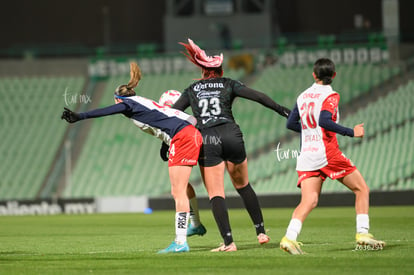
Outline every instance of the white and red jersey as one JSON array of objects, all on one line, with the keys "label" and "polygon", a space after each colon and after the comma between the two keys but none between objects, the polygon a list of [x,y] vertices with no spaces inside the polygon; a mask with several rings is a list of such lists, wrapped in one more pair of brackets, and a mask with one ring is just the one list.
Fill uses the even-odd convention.
[{"label": "white and red jersey", "polygon": [[160,139],[168,145],[170,145],[171,140],[177,132],[189,124],[196,125],[196,119],[192,116],[181,111],[167,107],[161,106],[155,101],[139,96],[131,96],[123,99],[123,103],[130,107],[130,115],[129,117],[135,125],[143,131]]},{"label": "white and red jersey", "polygon": [[338,104],[340,98],[338,93],[334,92],[330,85],[322,85],[314,83],[312,86],[299,95],[297,101],[297,105],[300,117],[301,127],[301,153],[297,160],[296,170],[301,171],[312,171],[317,170],[327,165],[330,158],[339,154],[341,154],[336,137],[336,133],[327,130],[319,126],[319,118],[322,110],[326,110],[333,113],[332,120],[338,123],[339,119]]}]

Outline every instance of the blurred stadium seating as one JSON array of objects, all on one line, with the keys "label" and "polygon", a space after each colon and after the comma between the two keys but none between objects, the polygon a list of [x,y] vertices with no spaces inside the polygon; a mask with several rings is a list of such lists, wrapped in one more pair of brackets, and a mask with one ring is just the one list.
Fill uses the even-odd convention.
[{"label": "blurred stadium seating", "polygon": [[59,118],[64,100],[65,90],[68,94],[81,92],[85,83],[85,77],[9,77],[0,79],[0,110],[1,136],[0,151],[2,155],[2,162],[0,166],[0,199],[20,199],[35,198],[51,166],[68,125],[62,124]]},{"label": "blurred stadium seating", "polygon": [[[78,94],[85,89],[86,77],[9,77],[0,79],[0,93],[3,99],[0,104],[0,121],[3,130],[1,134],[2,142],[0,146],[5,161],[1,166],[0,199],[34,199],[45,181],[55,159],[64,157],[57,154],[68,126],[59,120],[65,92]],[[66,187],[61,195],[68,198],[111,196],[147,195],[154,197],[168,195],[170,191],[167,165],[158,158],[161,141],[141,132],[129,120],[114,116],[92,120],[80,154],[73,166],[71,185]],[[339,142],[344,151],[358,166],[372,190],[399,190],[414,189],[414,168],[412,135],[414,120],[413,104],[414,80],[379,98],[373,98],[362,108],[353,114],[341,113],[345,118],[340,122],[350,127],[363,120],[366,128],[366,137],[362,140],[339,137]],[[234,106],[234,114],[243,131],[249,158],[249,168],[250,180],[259,194],[299,192],[295,185],[297,178],[295,170],[295,153],[299,148],[299,137],[285,129],[285,119],[260,105],[238,97]],[[311,67],[282,68],[276,65],[267,68],[248,81],[250,87],[266,93],[282,105],[292,107],[298,94],[312,84]],[[340,65],[338,69],[338,77],[332,86],[342,94],[341,104],[352,105],[354,101],[399,73],[399,68],[380,65]],[[198,73],[144,75],[138,90],[138,94],[157,101],[162,92],[169,89],[182,90],[195,79],[199,78]],[[128,76],[110,78],[106,80],[99,106],[103,107],[113,103],[112,93],[115,87],[128,81]],[[199,170],[194,168],[190,180],[196,184],[196,192],[201,196],[207,194],[200,180]],[[330,193],[346,190],[339,184],[332,184],[328,181],[323,188]],[[228,70],[224,76],[244,80],[244,72]],[[229,177],[225,177],[226,194],[236,194]]]}]

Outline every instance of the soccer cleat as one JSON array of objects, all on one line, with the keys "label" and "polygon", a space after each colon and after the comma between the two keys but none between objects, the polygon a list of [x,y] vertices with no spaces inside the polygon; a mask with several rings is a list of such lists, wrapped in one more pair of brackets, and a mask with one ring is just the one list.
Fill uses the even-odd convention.
[{"label": "soccer cleat", "polygon": [[257,237],[258,240],[260,244],[264,244],[269,242],[270,240],[270,238],[265,234],[264,233],[260,233]]},{"label": "soccer cleat", "polygon": [[374,239],[373,235],[368,233],[357,233],[356,236],[357,250],[382,250],[385,246],[385,242],[383,241],[378,240]]},{"label": "soccer cleat", "polygon": [[162,250],[158,251],[158,254],[175,253],[187,252],[190,250],[188,245],[186,241],[184,244],[177,244],[174,240],[168,247]]},{"label": "soccer cleat", "polygon": [[286,236],[284,236],[281,241],[280,244],[280,248],[285,251],[293,255],[297,255],[304,254],[300,247],[300,246],[304,245],[301,242],[293,241],[286,238]]},{"label": "soccer cleat", "polygon": [[201,224],[199,226],[195,227],[190,224],[187,229],[187,236],[191,236],[196,235],[203,236],[207,231],[205,227]]},{"label": "soccer cleat", "polygon": [[237,251],[237,248],[234,242],[232,242],[232,243],[226,246],[225,244],[220,244],[222,245],[215,249],[210,250],[212,251],[210,252],[230,252]]}]

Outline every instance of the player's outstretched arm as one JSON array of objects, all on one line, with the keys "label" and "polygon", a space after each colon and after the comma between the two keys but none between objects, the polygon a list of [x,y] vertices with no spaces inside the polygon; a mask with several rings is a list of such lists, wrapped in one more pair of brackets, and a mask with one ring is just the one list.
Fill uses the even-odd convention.
[{"label": "player's outstretched arm", "polygon": [[273,110],[279,114],[280,115],[286,118],[288,117],[291,111],[290,109],[281,105],[280,105],[267,95],[263,93],[247,87],[244,87],[236,91],[236,95],[245,98],[259,103],[268,108]]},{"label": "player's outstretched arm", "polygon": [[85,112],[80,113],[76,113],[65,107],[64,109],[65,109],[61,117],[61,119],[63,119],[70,123],[72,123],[76,122],[80,120],[100,117],[112,115],[117,114],[126,114],[130,108],[129,106],[122,102],[120,103],[101,108]]}]

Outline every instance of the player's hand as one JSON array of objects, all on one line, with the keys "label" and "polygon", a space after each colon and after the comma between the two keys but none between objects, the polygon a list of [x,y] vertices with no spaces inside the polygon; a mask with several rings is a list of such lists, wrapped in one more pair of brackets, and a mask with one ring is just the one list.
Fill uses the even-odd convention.
[{"label": "player's hand", "polygon": [[166,143],[162,142],[162,145],[160,149],[160,156],[163,161],[168,161],[169,159],[169,147]]},{"label": "player's hand", "polygon": [[63,119],[70,123],[74,123],[80,120],[80,117],[78,113],[74,112],[69,109],[65,107],[64,106],[64,110],[61,116],[61,119]]},{"label": "player's hand", "polygon": [[354,127],[354,137],[361,137],[361,139],[364,135],[364,127],[363,129],[364,124],[362,123],[363,124],[359,124]]},{"label": "player's hand", "polygon": [[279,114],[287,118],[288,118],[289,114],[290,114],[291,110],[283,106],[280,106],[281,108],[280,112],[278,112]]}]

